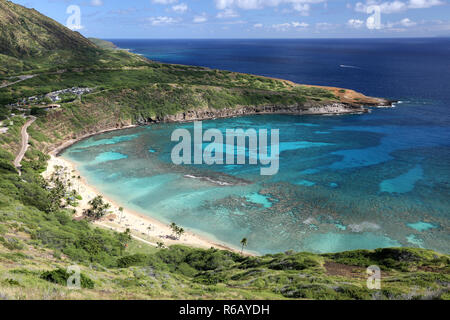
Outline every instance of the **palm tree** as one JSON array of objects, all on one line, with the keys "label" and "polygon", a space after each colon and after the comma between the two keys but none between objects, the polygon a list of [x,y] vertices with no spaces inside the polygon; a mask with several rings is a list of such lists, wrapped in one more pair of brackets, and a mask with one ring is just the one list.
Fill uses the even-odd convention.
[{"label": "palm tree", "polygon": [[241,254],[243,253],[244,247],[246,247],[248,243],[248,242],[247,238],[243,238],[240,242],[241,246],[242,244]]},{"label": "palm tree", "polygon": [[96,196],[96,197],[88,202],[90,206],[90,208],[84,210],[84,215],[93,220],[98,220],[107,214],[109,212],[107,211],[110,207],[110,204],[103,201],[103,197],[101,196]]},{"label": "palm tree", "polygon": [[80,192],[80,184],[81,176],[79,176],[77,177],[78,181],[77,185],[78,191],[79,194]]},{"label": "palm tree", "polygon": [[119,224],[121,224],[123,215],[123,209],[124,211],[123,207],[119,207],[119,209],[118,209],[120,213],[120,219]]},{"label": "palm tree", "polygon": [[176,233],[178,237],[179,240],[180,238],[185,231],[183,228],[179,227],[177,227]]},{"label": "palm tree", "polygon": [[170,225],[171,231],[172,229],[172,234],[177,233],[178,227],[176,224],[177,223],[172,222]]}]

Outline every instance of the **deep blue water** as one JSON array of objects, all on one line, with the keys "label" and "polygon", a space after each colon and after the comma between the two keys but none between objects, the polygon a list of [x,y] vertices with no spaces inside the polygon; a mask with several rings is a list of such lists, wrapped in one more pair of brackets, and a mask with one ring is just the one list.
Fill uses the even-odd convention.
[{"label": "deep blue water", "polygon": [[[173,222],[237,247],[242,236],[249,239],[249,249],[261,253],[283,251],[288,249],[326,252],[399,245],[431,248],[444,252],[450,252],[449,218],[450,214],[450,89],[450,39],[428,39],[360,40],[112,40],[117,45],[162,62],[197,65],[282,78],[301,83],[335,86],[354,89],[368,95],[384,97],[403,101],[393,108],[373,109],[371,114],[339,116],[292,116],[270,115],[208,121],[203,123],[205,128],[280,128],[280,172],[272,177],[261,177],[256,166],[174,166],[170,161],[170,133],[180,127],[192,129],[192,124],[164,124],[125,130],[97,136],[76,144],[65,152],[64,156],[76,162],[87,179],[102,191],[124,205],[168,222]],[[218,185],[210,180],[227,181],[231,186]],[[211,180],[192,179],[192,176],[207,177]]]}]

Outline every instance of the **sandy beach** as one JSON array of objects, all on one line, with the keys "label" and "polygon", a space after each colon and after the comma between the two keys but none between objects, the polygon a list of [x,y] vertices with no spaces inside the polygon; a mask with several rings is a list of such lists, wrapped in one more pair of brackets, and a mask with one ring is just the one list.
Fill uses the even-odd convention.
[{"label": "sandy beach", "polygon": [[[169,226],[157,220],[134,211],[123,207],[123,212],[119,211],[120,205],[99,192],[93,187],[87,184],[86,180],[82,177],[73,163],[60,157],[55,156],[55,152],[51,152],[47,170],[42,174],[45,179],[49,179],[56,170],[54,166],[59,166],[66,169],[68,179],[70,179],[71,189],[75,190],[83,198],[78,203],[77,207],[73,208],[76,212],[73,218],[81,218],[83,211],[89,207],[88,202],[98,195],[102,195],[104,200],[110,204],[109,214],[100,220],[93,223],[99,226],[120,232],[124,232],[128,227],[131,231],[132,237],[153,246],[157,246],[157,242],[162,242],[166,246],[177,244],[181,244],[201,248],[212,248],[210,247],[238,252],[239,250],[231,248],[225,244],[216,243],[195,234],[188,230],[177,240],[170,236],[173,234]],[[251,255],[247,251],[246,255]]]}]

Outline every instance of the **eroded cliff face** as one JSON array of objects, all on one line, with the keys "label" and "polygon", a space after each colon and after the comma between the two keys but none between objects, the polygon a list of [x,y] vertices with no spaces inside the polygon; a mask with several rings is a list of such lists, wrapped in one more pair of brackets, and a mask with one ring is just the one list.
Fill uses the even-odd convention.
[{"label": "eroded cliff face", "polygon": [[207,108],[191,110],[179,113],[175,115],[167,115],[163,117],[157,117],[149,119],[139,119],[137,123],[142,124],[162,122],[177,122],[196,121],[220,118],[236,117],[249,115],[268,114],[310,115],[339,114],[347,114],[364,113],[368,112],[368,109],[362,106],[339,103],[322,103],[308,102],[304,104],[288,105],[249,106],[240,106],[233,108],[217,109]]}]

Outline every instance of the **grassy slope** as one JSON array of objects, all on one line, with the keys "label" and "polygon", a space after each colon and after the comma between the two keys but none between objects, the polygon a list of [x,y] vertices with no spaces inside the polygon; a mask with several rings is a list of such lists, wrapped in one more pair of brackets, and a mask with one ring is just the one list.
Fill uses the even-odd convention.
[{"label": "grassy slope", "polygon": [[[283,253],[254,258],[246,258],[225,251],[201,250],[177,246],[166,249],[156,249],[129,239],[122,234],[96,228],[84,221],[72,221],[70,209],[53,205],[60,202],[39,175],[46,166],[47,156],[42,152],[47,147],[84,132],[126,124],[200,107],[225,108],[245,105],[284,104],[343,100],[338,91],[297,85],[286,81],[209,69],[156,63],[123,51],[99,49],[82,37],[34,11],[0,0],[0,22],[20,22],[17,28],[1,27],[0,75],[4,78],[19,74],[38,74],[35,78],[27,80],[0,90],[0,107],[21,98],[75,86],[95,87],[96,91],[40,117],[30,129],[31,146],[25,156],[21,177],[10,164],[19,146],[20,127],[26,121],[18,116],[11,118],[12,123],[7,133],[0,135],[0,298],[17,299],[34,299],[189,298],[259,298],[367,299],[374,298],[448,298],[449,270],[449,257],[428,250],[402,249],[359,251],[328,255],[318,255],[307,253]],[[44,272],[57,270],[73,264],[80,264],[84,276],[92,280],[95,287],[78,291],[68,290],[58,273],[52,273],[43,279]],[[383,268],[382,291],[366,290],[365,268],[373,263]]]},{"label": "grassy slope", "polygon": [[113,43],[109,41],[104,40],[95,38],[87,38],[98,47],[102,49],[118,49],[116,45]]},{"label": "grassy slope", "polygon": [[27,57],[40,55],[40,53],[51,50],[60,50],[73,51],[73,55],[78,54],[88,49],[95,49],[95,45],[78,33],[65,28],[55,21],[41,14],[35,10],[31,10],[8,1],[0,0],[0,51],[4,54],[17,57]]}]

